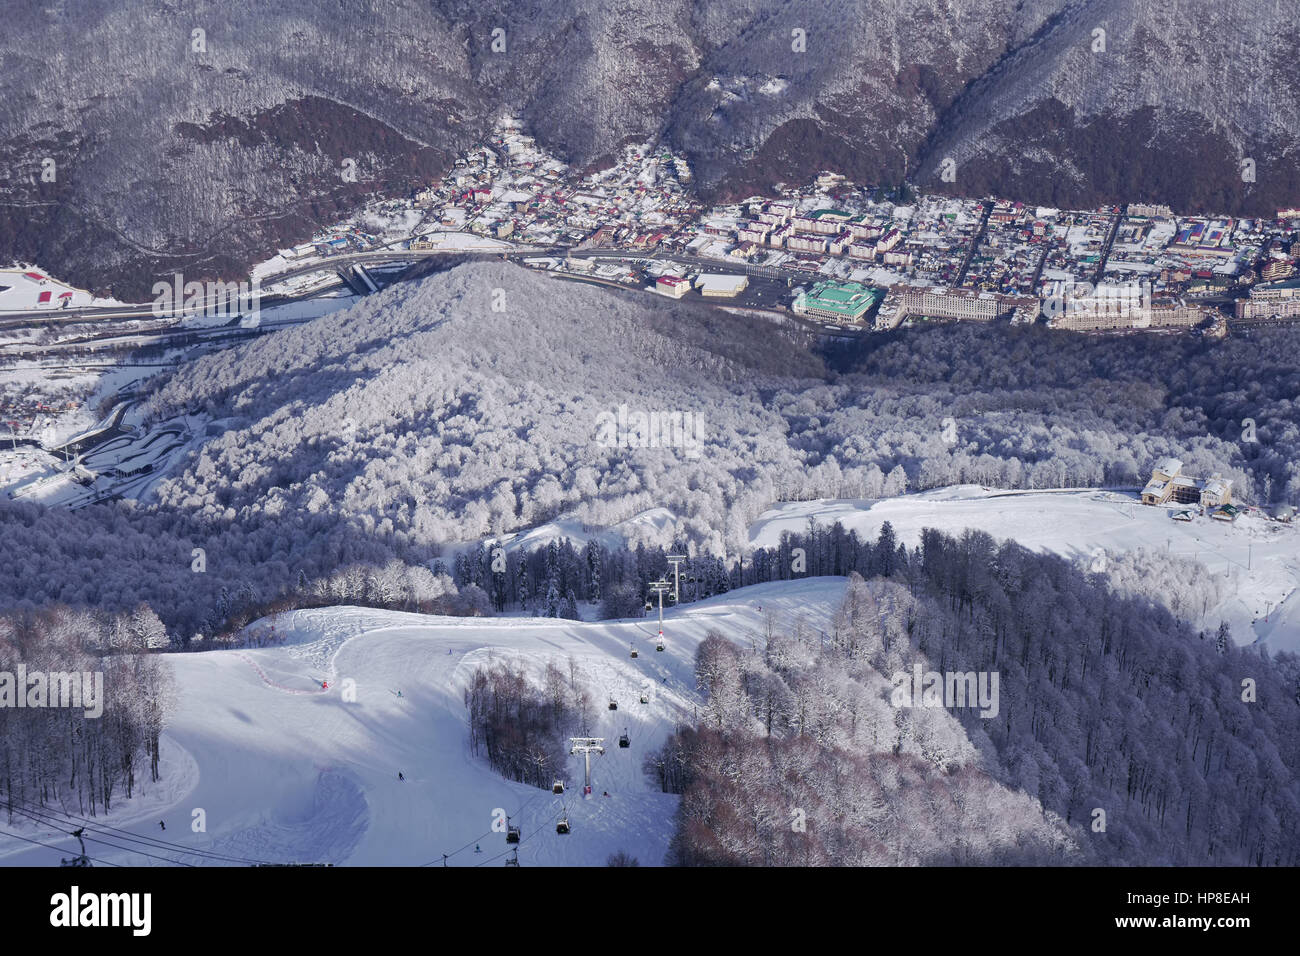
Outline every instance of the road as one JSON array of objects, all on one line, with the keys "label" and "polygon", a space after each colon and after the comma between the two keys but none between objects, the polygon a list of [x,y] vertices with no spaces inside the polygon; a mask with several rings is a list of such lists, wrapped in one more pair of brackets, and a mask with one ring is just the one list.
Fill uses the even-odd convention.
[{"label": "road", "polygon": [[953,284],[954,288],[961,288],[972,261],[987,230],[987,225],[995,203],[991,201],[984,201],[984,212],[980,224],[970,244]]},{"label": "road", "polygon": [[1101,251],[1093,281],[1095,286],[1103,281],[1106,265],[1119,229],[1127,214],[1128,204],[1124,203],[1119,209],[1112,222],[1105,242]]}]

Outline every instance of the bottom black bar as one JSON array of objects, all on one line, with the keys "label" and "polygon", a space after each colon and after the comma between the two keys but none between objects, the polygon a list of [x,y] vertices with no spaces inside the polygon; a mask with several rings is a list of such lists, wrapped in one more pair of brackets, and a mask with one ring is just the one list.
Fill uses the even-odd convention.
[{"label": "bottom black bar", "polygon": [[599,874],[590,869],[479,870],[276,867],[168,870],[71,868],[0,870],[4,909],[17,936],[109,937],[127,942],[194,941],[195,932],[248,933],[263,942],[374,941],[397,931],[486,933],[484,942],[536,924],[532,917],[564,912],[653,917],[660,933],[690,932],[694,942],[715,934],[737,941],[785,927],[809,940],[841,938],[847,926],[866,940],[952,941],[1039,938],[1045,932],[1069,940],[1181,940],[1194,933],[1227,945],[1255,932],[1284,933],[1294,921],[1294,871],[1231,869],[734,869],[724,870],[629,868]]}]

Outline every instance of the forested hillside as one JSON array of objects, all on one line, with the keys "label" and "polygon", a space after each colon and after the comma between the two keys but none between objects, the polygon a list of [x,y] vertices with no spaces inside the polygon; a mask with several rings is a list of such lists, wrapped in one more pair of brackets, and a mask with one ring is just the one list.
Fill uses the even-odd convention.
[{"label": "forested hillside", "polygon": [[[1207,639],[1144,598],[1121,596],[1062,559],[970,532],[958,539],[930,530],[919,547],[886,568],[869,558],[891,550],[867,544],[865,566],[881,576],[867,582],[855,572],[829,634],[808,629],[797,620],[774,621],[745,645],[712,636],[697,651],[697,676],[709,699],[696,728],[682,728],[645,766],[666,791],[684,794],[672,859],[684,864],[912,864],[1065,863],[1295,866],[1300,856],[1300,662],[1286,654],[1275,661]],[[897,707],[895,675],[922,671],[997,674],[999,693],[995,712],[985,717],[977,707]]]},{"label": "forested hillside", "polygon": [[[188,416],[188,424],[213,436],[160,481],[150,499],[55,513],[9,500],[0,504],[0,590],[6,605],[89,604],[122,611],[148,601],[178,640],[230,626],[284,595],[362,593],[366,576],[392,578],[406,608],[450,596],[446,585],[404,578],[427,570],[448,545],[518,531],[564,515],[581,527],[605,528],[659,508],[670,520],[626,525],[634,546],[685,542],[731,566],[748,548],[748,525],[775,501],[827,497],[873,498],[956,482],[1032,488],[1141,484],[1157,456],[1178,455],[1192,474],[1222,473],[1237,480],[1236,497],[1285,499],[1300,495],[1295,449],[1300,446],[1300,372],[1285,363],[1300,333],[1279,329],[1221,343],[1153,336],[1102,339],[996,327],[939,327],[871,338],[827,362],[812,341],[746,317],[557,281],[506,264],[471,264],[378,294],[348,310],[184,365],[159,384],[146,403],[154,419]],[[601,427],[621,411],[676,416],[668,447],[639,447],[643,433],[631,428],[611,443]],[[207,573],[191,569],[193,548],[205,549]],[[1255,420],[1257,442],[1242,441],[1246,417]],[[1238,382],[1225,380],[1224,368],[1250,369]],[[354,567],[355,585],[327,582]]]}]

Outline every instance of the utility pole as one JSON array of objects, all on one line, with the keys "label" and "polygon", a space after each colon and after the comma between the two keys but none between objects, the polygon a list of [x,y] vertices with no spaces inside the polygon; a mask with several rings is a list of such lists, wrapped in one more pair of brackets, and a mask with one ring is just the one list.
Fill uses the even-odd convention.
[{"label": "utility pole", "polygon": [[659,629],[656,650],[663,650],[663,595],[669,591],[668,581],[661,579],[656,581],[650,582],[649,587],[650,591],[658,595]]},{"label": "utility pole", "polygon": [[673,599],[675,604],[680,603],[679,582],[679,578],[680,566],[683,561],[687,560],[687,556],[683,555],[672,554],[667,556],[667,560],[673,565],[674,577]]},{"label": "utility pole", "polygon": [[590,769],[590,756],[592,752],[604,754],[603,738],[589,737],[576,737],[571,739],[571,754],[583,753],[585,761],[585,772],[584,795],[591,794]]}]

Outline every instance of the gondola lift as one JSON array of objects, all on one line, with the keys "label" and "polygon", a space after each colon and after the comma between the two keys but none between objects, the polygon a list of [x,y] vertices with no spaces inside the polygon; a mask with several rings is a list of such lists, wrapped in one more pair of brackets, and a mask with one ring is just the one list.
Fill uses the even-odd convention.
[{"label": "gondola lift", "polygon": [[638,658],[638,651],[633,643],[630,647],[630,657],[634,659]]},{"label": "gondola lift", "polygon": [[611,711],[615,711],[619,708],[616,699],[612,695],[609,699],[608,708]]},{"label": "gondola lift", "polygon": [[630,739],[626,727],[624,732],[619,739],[619,744],[620,748],[630,748]]},{"label": "gondola lift", "polygon": [[507,816],[507,835],[506,839],[508,844],[519,844],[521,835],[520,827],[509,823],[510,818]]},{"label": "gondola lift", "polygon": [[553,783],[553,794],[563,794],[565,789],[564,782],[557,778]]},{"label": "gondola lift", "polygon": [[566,813],[557,821],[556,828],[556,833],[562,835],[566,835],[570,833],[570,825]]}]

